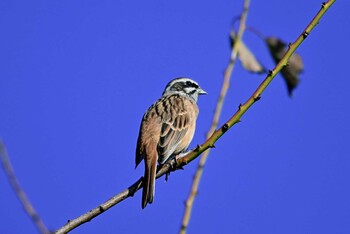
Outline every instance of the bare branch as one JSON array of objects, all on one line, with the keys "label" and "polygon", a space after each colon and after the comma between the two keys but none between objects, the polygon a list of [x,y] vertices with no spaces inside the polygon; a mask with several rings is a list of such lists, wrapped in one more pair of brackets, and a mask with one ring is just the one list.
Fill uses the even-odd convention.
[{"label": "bare branch", "polygon": [[[207,140],[211,136],[217,127],[222,110],[223,103],[230,84],[230,79],[234,68],[238,53],[238,49],[241,43],[246,24],[246,20],[250,3],[250,0],[245,0],[242,12],[240,18],[240,22],[238,34],[234,44],[232,48],[230,61],[225,71],[224,76],[223,82],[219,97],[217,103],[211,126],[206,136]],[[210,148],[203,153],[200,159],[199,163],[197,167],[195,175],[192,182],[191,190],[185,203],[185,209],[180,230],[180,234],[185,234],[189,223],[193,206],[194,201],[198,191],[199,184],[201,179],[205,164],[210,152]]]},{"label": "bare branch", "polygon": [[38,214],[35,210],[19,183],[17,179],[9,158],[6,148],[6,147],[2,140],[0,138],[0,157],[3,168],[6,175],[12,188],[23,207],[26,213],[32,221],[38,230],[41,234],[49,234],[50,232],[40,218]]}]

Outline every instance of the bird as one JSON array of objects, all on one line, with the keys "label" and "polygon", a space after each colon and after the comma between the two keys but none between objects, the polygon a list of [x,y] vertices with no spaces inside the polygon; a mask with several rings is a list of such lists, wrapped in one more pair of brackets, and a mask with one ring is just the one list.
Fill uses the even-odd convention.
[{"label": "bird", "polygon": [[198,96],[200,95],[207,94],[199,85],[198,83],[191,79],[186,77],[180,77],[172,80],[167,84],[160,99],[159,99],[152,105],[148,109],[144,114],[142,119],[137,142],[135,162],[135,169],[144,159],[145,167],[143,180],[142,203],[142,209],[153,202],[155,190],[155,183],[157,168],[157,161],[161,166],[175,157],[175,156],[185,152],[193,138],[196,127],[196,122],[199,111],[197,104]]}]

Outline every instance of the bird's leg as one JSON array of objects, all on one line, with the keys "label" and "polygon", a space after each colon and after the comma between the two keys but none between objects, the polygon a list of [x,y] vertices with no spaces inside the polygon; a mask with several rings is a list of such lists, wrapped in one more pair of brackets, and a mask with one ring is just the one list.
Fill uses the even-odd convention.
[{"label": "bird's leg", "polygon": [[[175,165],[172,166],[176,167],[177,166],[177,169],[185,170],[184,169],[181,165],[179,166],[176,165],[178,165],[177,160],[185,156],[191,152],[193,150],[185,150],[183,151],[179,154],[175,156],[175,161],[174,159]],[[175,168],[174,169],[175,171]]]},{"label": "bird's leg", "polygon": [[183,170],[185,169],[181,166],[177,166],[177,160],[188,154],[191,150],[187,150],[185,151],[184,151],[179,154],[174,156],[173,159],[175,160],[169,160],[168,165],[169,163],[170,169],[167,173],[166,172],[165,179],[167,182],[170,175],[171,172],[176,170],[178,169]]}]

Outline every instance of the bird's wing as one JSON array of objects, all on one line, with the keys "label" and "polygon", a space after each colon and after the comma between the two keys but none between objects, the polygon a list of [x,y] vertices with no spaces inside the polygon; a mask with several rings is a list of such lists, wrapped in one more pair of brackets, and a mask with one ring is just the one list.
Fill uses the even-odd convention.
[{"label": "bird's wing", "polygon": [[158,109],[159,109],[162,124],[159,142],[157,148],[159,158],[158,159],[159,163],[163,164],[168,160],[171,155],[179,153],[187,148],[189,142],[184,145],[181,141],[185,135],[187,133],[192,121],[190,117],[191,116],[186,107],[186,98],[179,95],[172,95],[167,97],[163,98],[161,105]]}]

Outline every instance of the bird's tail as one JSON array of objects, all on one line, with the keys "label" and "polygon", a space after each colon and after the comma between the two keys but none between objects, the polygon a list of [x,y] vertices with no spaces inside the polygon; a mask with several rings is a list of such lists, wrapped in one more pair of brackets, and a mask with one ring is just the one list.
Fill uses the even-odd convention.
[{"label": "bird's tail", "polygon": [[158,157],[155,156],[144,159],[145,163],[145,168],[143,184],[142,203],[142,208],[144,209],[148,203],[152,204],[153,200],[155,191],[155,184],[157,165],[157,158]]}]

